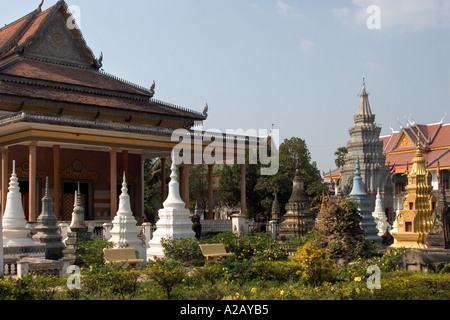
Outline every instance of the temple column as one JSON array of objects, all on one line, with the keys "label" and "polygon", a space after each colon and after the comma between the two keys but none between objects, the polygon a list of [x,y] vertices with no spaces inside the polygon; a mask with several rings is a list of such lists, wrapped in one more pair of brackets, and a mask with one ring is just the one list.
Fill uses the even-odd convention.
[{"label": "temple column", "polygon": [[180,180],[180,195],[182,199],[185,203],[185,208],[189,209],[189,167],[191,167],[187,164],[182,164],[184,165],[180,165],[180,175],[181,173]]},{"label": "temple column", "polygon": [[111,148],[110,151],[110,214],[112,220],[117,211],[117,148]]},{"label": "temple column", "polygon": [[3,147],[1,153],[2,151],[2,158],[1,177],[2,181],[1,186],[1,203],[2,205],[1,210],[2,214],[4,213],[4,209],[5,207],[8,190],[9,167],[8,164],[8,147]]},{"label": "temple column", "polygon": [[161,207],[163,207],[162,204],[165,201],[166,197],[166,158],[162,157],[164,158],[160,158],[161,174]]},{"label": "temple column", "polygon": [[36,221],[37,217],[36,208],[36,172],[37,142],[32,142],[29,146],[29,210],[28,221]]},{"label": "temple column", "polygon": [[60,146],[58,145],[54,145],[53,148],[53,167],[54,187],[53,185],[54,191],[54,196],[53,207],[54,213],[57,219],[60,220],[60,200],[61,190],[60,169]]},{"label": "temple column", "polygon": [[241,164],[241,179],[240,184],[241,188],[241,214],[247,216],[246,203],[246,169],[245,164]]},{"label": "temple column", "polygon": [[128,175],[128,150],[124,150],[122,151],[123,165],[123,170],[125,173],[127,177]]},{"label": "temple column", "polygon": [[214,219],[213,204],[213,172],[214,166],[215,165],[212,164],[208,165],[208,219]]}]

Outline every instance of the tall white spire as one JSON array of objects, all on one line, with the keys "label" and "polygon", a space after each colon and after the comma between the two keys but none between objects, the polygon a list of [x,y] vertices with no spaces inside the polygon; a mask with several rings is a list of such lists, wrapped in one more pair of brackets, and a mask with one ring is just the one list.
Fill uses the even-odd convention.
[{"label": "tall white spire", "polygon": [[131,210],[130,197],[128,193],[125,172],[123,173],[122,192],[119,198],[119,208],[115,217],[112,222],[113,226],[110,232],[111,237],[108,241],[114,243],[115,247],[124,247],[126,246],[135,248],[137,258],[145,260],[146,250],[142,244],[142,240],[138,237],[138,230],[136,226],[137,222]]},{"label": "tall white spire", "polygon": [[10,180],[6,202],[5,211],[3,217],[3,246],[7,247],[18,246],[34,246],[35,244],[31,238],[30,230],[25,227],[27,223],[22,205],[19,185],[17,176],[15,170],[15,161],[13,161],[13,171]]},{"label": "tall white spire", "polygon": [[194,237],[195,233],[192,229],[192,223],[189,210],[185,208],[185,203],[181,198],[179,192],[179,184],[176,179],[177,179],[174,153],[172,151],[171,180],[169,186],[168,196],[166,200],[163,204],[163,208],[158,211],[159,220],[156,225],[157,228],[153,235],[153,238],[148,242],[147,259],[154,259],[154,257],[163,257],[164,253],[161,242],[162,239],[177,239]]}]

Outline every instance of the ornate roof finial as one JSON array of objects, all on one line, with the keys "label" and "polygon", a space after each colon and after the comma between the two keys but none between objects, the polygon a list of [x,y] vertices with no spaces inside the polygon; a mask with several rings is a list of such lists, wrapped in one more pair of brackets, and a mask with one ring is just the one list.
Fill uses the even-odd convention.
[{"label": "ornate roof finial", "polygon": [[206,105],[203,111],[203,115],[206,117],[208,117],[208,111],[209,107],[207,102]]},{"label": "ornate roof finial", "polygon": [[42,7],[44,3],[44,0],[42,0],[42,1],[38,7],[37,10],[38,12],[42,12]]},{"label": "ornate roof finial", "polygon": [[151,86],[150,91],[152,94],[153,96],[155,93],[155,89],[156,85],[154,80]]}]

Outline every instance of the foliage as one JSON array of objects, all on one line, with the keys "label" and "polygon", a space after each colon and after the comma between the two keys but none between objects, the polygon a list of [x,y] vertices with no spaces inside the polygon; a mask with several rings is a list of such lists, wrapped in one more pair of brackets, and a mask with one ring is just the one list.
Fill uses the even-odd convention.
[{"label": "foliage", "polygon": [[170,238],[166,239],[164,237],[161,241],[161,244],[164,250],[165,257],[175,260],[182,261],[180,262],[196,265],[203,265],[205,260],[203,256],[199,247],[199,241],[195,238],[188,238],[174,239]]},{"label": "foliage", "polygon": [[104,259],[103,248],[112,248],[114,244],[106,240],[100,239],[96,239],[94,240],[80,241],[78,246],[80,250],[80,255],[86,265],[91,266],[102,266],[104,263]]},{"label": "foliage", "polygon": [[[155,158],[153,159],[146,159],[144,163],[144,214],[147,221],[154,224],[156,222],[157,212],[163,199],[161,199],[161,186],[164,182],[167,186],[167,182],[168,176],[165,177],[164,181],[162,181],[161,158]],[[170,161],[166,161],[166,169],[170,169]]]},{"label": "foliage", "polygon": [[[273,200],[273,193],[277,193],[280,205],[281,213],[285,214],[285,205],[288,201],[292,192],[292,183],[296,168],[296,163],[298,160],[301,174],[304,181],[305,191],[311,201],[323,192],[329,192],[322,180],[316,163],[311,161],[311,156],[305,140],[295,137],[283,141],[279,148],[279,170],[275,175],[269,176],[261,176],[258,180],[255,190],[260,194],[261,201],[267,198]],[[271,202],[267,201],[267,206],[264,211],[269,214],[271,210]]]},{"label": "foliage", "polygon": [[206,218],[206,212],[208,208],[208,180],[207,182],[208,166],[206,165],[194,165],[189,167],[189,182],[190,204],[190,210],[192,213],[195,209],[196,205],[198,205],[199,214]]},{"label": "foliage", "polygon": [[[247,206],[250,217],[254,217],[261,213],[270,216],[274,193],[277,193],[280,206],[281,212],[285,214],[285,206],[292,192],[292,183],[296,167],[297,160],[299,161],[300,169],[305,185],[305,191],[311,200],[321,194],[327,191],[327,186],[323,183],[316,163],[311,161],[311,156],[304,139],[293,137],[290,139],[285,139],[279,148],[279,170],[275,175],[264,176],[260,174],[261,164],[246,164],[246,178]],[[232,165],[225,165],[222,167],[218,193],[221,204],[231,207],[238,206],[240,202],[240,165],[234,164]]]},{"label": "foliage", "polygon": [[180,284],[184,279],[186,275],[186,270],[182,263],[178,261],[171,259],[165,258],[159,258],[155,257],[155,260],[151,261],[147,264],[146,273],[149,277],[159,285],[166,291],[167,299],[171,299],[171,293],[174,287]]},{"label": "foliage", "polygon": [[342,168],[345,164],[345,159],[348,153],[348,149],[345,147],[340,147],[335,151],[334,155],[336,156],[335,161],[337,168]]},{"label": "foliage", "polygon": [[302,268],[300,264],[295,261],[259,261],[252,263],[249,269],[249,279],[258,279],[261,281],[270,281],[272,280],[280,282],[288,281],[293,280],[299,280],[302,273]]},{"label": "foliage", "polygon": [[272,239],[271,235],[267,233],[257,233],[253,234],[249,233],[243,237],[239,237],[231,232],[219,234],[212,238],[204,241],[208,243],[215,243],[219,242],[224,244],[228,252],[234,253],[233,259],[236,259],[242,261],[246,260],[259,261],[266,261],[283,260],[287,259],[287,254],[283,247],[279,245],[278,241]]},{"label": "foliage", "polygon": [[324,248],[320,248],[316,246],[314,241],[309,241],[303,246],[298,249],[297,255],[292,258],[292,260],[298,262],[302,270],[303,275],[302,276],[303,280],[308,284],[316,286],[322,284],[323,282],[330,281],[334,278],[334,264],[332,259],[328,257],[328,249]]},{"label": "foliage", "polygon": [[63,280],[56,276],[38,275],[32,273],[28,273],[19,278],[15,279],[10,277],[6,277],[0,280],[0,300],[56,300],[58,297],[58,288],[63,284]]},{"label": "foliage", "polygon": [[329,200],[328,204],[321,207],[314,229],[320,232],[320,236],[318,242],[319,246],[329,249],[329,255],[333,258],[345,264],[360,257],[371,257],[376,251],[376,246],[367,241],[360,226],[362,219],[357,210],[359,205],[351,199],[337,200]]},{"label": "foliage", "polygon": [[382,280],[381,289],[374,292],[374,299],[385,300],[450,300],[450,273],[439,274],[405,271],[395,271],[387,274]]}]

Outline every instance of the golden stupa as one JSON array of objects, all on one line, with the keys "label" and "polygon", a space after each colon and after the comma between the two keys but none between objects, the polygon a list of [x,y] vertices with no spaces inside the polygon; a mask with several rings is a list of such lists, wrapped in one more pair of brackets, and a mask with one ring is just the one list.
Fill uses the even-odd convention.
[{"label": "golden stupa", "polygon": [[420,248],[427,248],[424,242],[433,225],[435,217],[434,213],[436,201],[435,197],[431,192],[433,188],[429,182],[429,172],[426,171],[425,162],[420,145],[420,134],[419,132],[417,142],[416,152],[412,162],[412,168],[408,175],[408,184],[405,188],[406,193],[402,200],[403,204],[403,208],[397,216],[397,231],[392,232],[392,236],[397,240],[391,247]]}]

